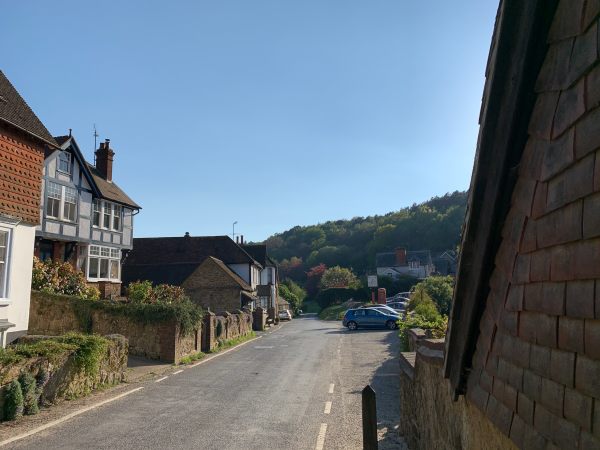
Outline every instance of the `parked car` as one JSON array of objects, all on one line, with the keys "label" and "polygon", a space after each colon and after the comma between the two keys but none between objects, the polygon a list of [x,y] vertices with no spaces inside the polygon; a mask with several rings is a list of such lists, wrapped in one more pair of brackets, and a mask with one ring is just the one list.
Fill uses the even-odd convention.
[{"label": "parked car", "polygon": [[380,328],[397,329],[397,322],[401,317],[397,314],[385,313],[380,310],[373,308],[359,308],[355,309],[349,309],[345,314],[342,322],[350,331],[355,330],[358,328]]},{"label": "parked car", "polygon": [[400,313],[396,309],[389,305],[385,305],[377,304],[375,305],[365,305],[360,307],[361,309],[368,308],[376,309],[381,311],[385,314],[397,315]]},{"label": "parked car", "polygon": [[404,302],[408,302],[410,301],[409,297],[402,295],[398,294],[394,295],[394,296],[386,298],[386,303]]},{"label": "parked car", "polygon": [[283,310],[279,311],[279,319],[282,320],[290,320],[292,319],[292,315],[290,311],[286,309],[287,310]]},{"label": "parked car", "polygon": [[387,306],[397,311],[405,312],[407,309],[408,303],[406,302],[389,302],[391,303],[387,303],[386,307]]}]

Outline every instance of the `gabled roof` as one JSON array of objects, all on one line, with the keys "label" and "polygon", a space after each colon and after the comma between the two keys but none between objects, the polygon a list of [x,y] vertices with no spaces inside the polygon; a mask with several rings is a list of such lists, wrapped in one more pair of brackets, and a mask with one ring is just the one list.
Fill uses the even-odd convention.
[{"label": "gabled roof", "polygon": [[253,288],[238,275],[234,272],[222,261],[220,259],[209,256],[202,264],[212,263],[216,265],[226,274],[237,284],[244,290],[251,292]]},{"label": "gabled roof", "polygon": [[[416,261],[420,263],[420,265],[427,265],[432,263],[431,254],[429,250],[422,250],[418,251],[406,251],[406,259],[407,263],[412,261]],[[396,252],[384,252],[382,253],[376,253],[376,267],[396,267]]]},{"label": "gabled roof", "polygon": [[264,267],[267,265],[267,248],[266,244],[242,244],[241,247],[251,256]]},{"label": "gabled roof", "polygon": [[49,132],[18,92],[0,69],[0,121],[7,123],[54,147],[58,146]]},{"label": "gabled roof", "polygon": [[221,236],[199,237],[186,236],[182,237],[133,238],[133,248],[126,260],[124,266],[145,266],[173,264],[200,264],[208,257],[212,256],[221,260],[226,264],[248,264],[253,263],[259,265],[254,259],[228,236]]},{"label": "gabled roof", "polygon": [[88,169],[93,179],[95,184],[99,191],[101,197],[136,209],[141,209],[141,207],[137,204],[114,182],[109,182],[105,179],[102,176],[94,166],[88,163],[86,163]]},{"label": "gabled roof", "polygon": [[136,281],[147,280],[151,281],[155,284],[168,284],[178,286],[182,284],[198,267],[199,263],[165,264],[129,265],[124,263],[122,267],[122,282],[125,287],[130,283]]},{"label": "gabled roof", "polygon": [[116,183],[106,181],[100,174],[95,167],[86,161],[74,137],[66,135],[67,136],[57,136],[53,138],[63,150],[71,149],[75,155],[83,172],[93,189],[96,196],[136,209],[141,209]]}]

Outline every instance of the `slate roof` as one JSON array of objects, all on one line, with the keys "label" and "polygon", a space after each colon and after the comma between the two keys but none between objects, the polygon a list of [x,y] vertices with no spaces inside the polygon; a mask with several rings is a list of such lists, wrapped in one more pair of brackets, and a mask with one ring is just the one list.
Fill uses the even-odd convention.
[{"label": "slate roof", "polygon": [[[418,261],[422,265],[428,265],[432,263],[431,254],[429,250],[422,250],[418,251],[407,251],[406,256],[407,262]],[[396,267],[396,252],[384,252],[382,253],[376,253],[376,267]]]},{"label": "slate roof", "polygon": [[186,236],[182,237],[133,238],[133,248],[124,263],[124,267],[136,265],[145,266],[154,266],[159,265],[201,263],[209,256],[215,257],[227,264],[241,264],[258,263],[245,251],[228,236],[219,236],[199,237]]},{"label": "slate roof", "polygon": [[0,120],[20,129],[54,147],[58,146],[46,128],[13,86],[0,69]]},{"label": "slate roof", "polygon": [[272,260],[268,257],[267,252],[267,248],[266,244],[244,244],[240,246],[251,256],[264,267],[271,265],[275,265]]},{"label": "slate roof", "polygon": [[149,280],[156,284],[169,284],[179,286],[188,278],[199,265],[199,263],[175,264],[158,264],[136,265],[130,265],[125,263],[122,267],[122,283],[125,286],[132,282],[142,280]]},{"label": "slate roof", "polygon": [[94,182],[99,190],[101,197],[137,209],[141,209],[141,207],[134,202],[116,183],[106,181],[93,164],[86,163]]}]

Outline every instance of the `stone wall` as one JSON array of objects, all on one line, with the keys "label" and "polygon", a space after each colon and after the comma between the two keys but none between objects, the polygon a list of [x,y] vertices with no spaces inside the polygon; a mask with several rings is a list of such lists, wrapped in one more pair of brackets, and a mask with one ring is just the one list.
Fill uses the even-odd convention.
[{"label": "stone wall", "polygon": [[129,354],[176,363],[183,357],[200,351],[200,329],[189,335],[183,336],[177,323],[172,321],[158,322],[147,322],[101,309],[86,309],[88,300],[83,300],[70,297],[49,295],[38,292],[32,292],[30,308],[29,333],[45,335],[59,335],[71,331],[77,331],[85,333],[110,334],[118,333],[126,337],[129,342]]},{"label": "stone wall", "polygon": [[217,340],[230,340],[245,336],[252,331],[252,315],[249,313],[238,311],[234,314],[227,312],[223,313],[220,315],[216,316],[216,324],[215,322],[216,330],[215,335]]},{"label": "stone wall", "polygon": [[[4,393],[7,386],[23,372],[29,372],[36,378],[42,369],[48,373],[47,381],[42,384],[40,397],[42,405],[60,402],[61,400],[81,397],[102,386],[113,385],[125,380],[127,366],[128,346],[127,341],[123,336],[117,335],[104,336],[109,342],[106,352],[101,359],[97,371],[93,374],[86,373],[84,369],[77,365],[73,352],[67,352],[63,355],[56,356],[51,359],[40,357],[28,358],[3,369],[1,374],[0,399],[0,414],[3,409]],[[48,336],[24,336],[20,338],[19,343],[32,342],[52,338]]]},{"label": "stone wall", "polygon": [[412,450],[447,449],[482,450],[511,449],[515,447],[509,439],[504,435],[475,407],[462,397],[455,402],[451,399],[449,383],[443,377],[442,367],[444,359],[444,339],[424,339],[414,340],[416,347],[416,352],[402,353],[400,358],[401,372],[400,392],[401,432]]}]

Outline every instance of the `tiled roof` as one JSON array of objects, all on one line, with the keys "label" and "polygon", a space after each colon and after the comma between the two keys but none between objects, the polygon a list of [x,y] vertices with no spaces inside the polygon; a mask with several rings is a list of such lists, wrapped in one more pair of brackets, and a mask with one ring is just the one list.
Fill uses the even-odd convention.
[{"label": "tiled roof", "polygon": [[132,207],[136,209],[141,209],[141,207],[134,202],[116,183],[105,180],[96,168],[96,167],[88,163],[86,163],[94,182],[103,198],[114,201],[121,204]]},{"label": "tiled roof", "polygon": [[[406,259],[407,263],[413,261],[418,261],[422,265],[427,265],[432,263],[431,254],[429,250],[422,250],[418,251],[406,251]],[[396,267],[396,252],[385,252],[383,253],[376,253],[376,267]]]},{"label": "tiled roof", "polygon": [[241,247],[254,259],[258,262],[264,267],[268,266],[267,265],[267,246],[264,244],[242,244]]},{"label": "tiled roof", "polygon": [[157,264],[135,265],[123,264],[122,269],[122,281],[124,286],[127,286],[129,283],[140,280],[149,280],[156,284],[169,284],[179,286],[186,280],[199,265],[198,263],[190,263],[188,264]]},{"label": "tiled roof", "polygon": [[55,136],[54,139],[57,143],[60,147],[61,146],[72,137],[68,135],[63,135],[65,136]]},{"label": "tiled roof", "polygon": [[46,128],[13,86],[0,69],[0,120],[4,121],[55,147],[56,143]]},{"label": "tiled roof", "polygon": [[133,239],[133,249],[129,254],[123,266],[144,265],[153,265],[202,263],[207,257],[211,256],[219,259],[226,264],[248,264],[254,262],[253,258],[247,253],[228,236],[221,236],[199,237],[186,236],[182,237],[140,238]]}]

